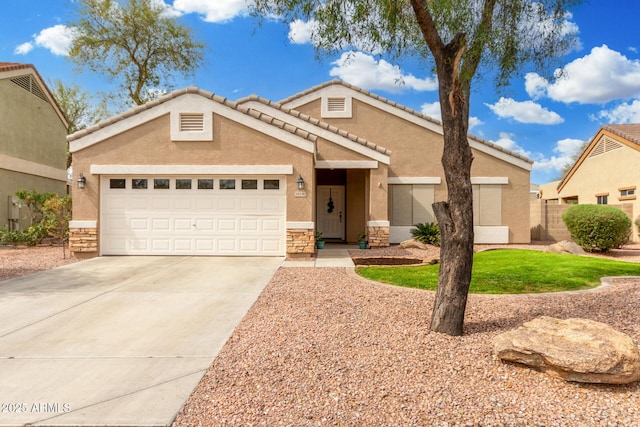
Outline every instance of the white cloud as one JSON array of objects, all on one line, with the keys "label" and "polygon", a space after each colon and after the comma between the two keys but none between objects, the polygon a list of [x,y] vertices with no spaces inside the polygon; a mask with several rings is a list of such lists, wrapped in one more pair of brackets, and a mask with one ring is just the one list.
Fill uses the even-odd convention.
[{"label": "white cloud", "polygon": [[557,172],[561,172],[567,164],[573,163],[573,157],[581,152],[585,141],[577,139],[566,138],[568,139],[559,140],[553,149],[553,152],[557,154],[547,158],[539,154],[535,156],[533,167],[533,170],[538,171]]},{"label": "white cloud", "polygon": [[576,102],[584,104],[591,103],[605,103],[617,99],[627,99],[640,96],[640,60],[631,60],[618,52],[614,51],[604,45],[592,49],[590,53],[569,63],[561,70],[556,70],[556,80],[552,83],[535,73],[528,73],[525,77],[525,87],[529,95],[535,98],[545,95],[554,100],[566,103]]},{"label": "white cloud", "polygon": [[19,55],[25,55],[30,52],[33,48],[34,47],[32,43],[30,42],[25,42],[16,47],[14,51],[14,54]]},{"label": "white cloud", "polygon": [[49,49],[54,55],[67,55],[74,36],[74,29],[61,24],[60,24],[44,29],[34,38],[36,45]]},{"label": "white cloud", "polygon": [[412,89],[418,91],[434,91],[438,89],[437,79],[429,77],[422,79],[416,77],[411,74],[404,74],[399,66],[391,64],[384,60],[380,60],[376,61],[373,56],[360,52],[349,51],[342,54],[340,58],[332,63],[334,66],[330,71],[330,75],[367,90],[382,90],[393,93],[398,93],[408,89]]},{"label": "white cloud", "polygon": [[238,16],[245,16],[248,12],[246,4],[246,0],[175,0],[173,4],[173,9],[185,14],[192,13],[203,15],[203,20],[207,22],[218,23],[229,21]]},{"label": "white cloud", "polygon": [[555,112],[551,111],[532,101],[519,102],[509,98],[502,97],[494,104],[485,104],[497,115],[502,118],[511,118],[520,123],[533,124],[539,124],[552,125],[564,122],[563,118]]},{"label": "white cloud", "polygon": [[295,44],[304,44],[311,43],[314,32],[317,27],[317,22],[313,20],[307,22],[297,19],[289,24],[289,39]]},{"label": "white cloud", "polygon": [[75,29],[59,24],[54,26],[46,28],[40,31],[40,33],[33,35],[33,41],[23,43],[15,48],[14,53],[23,55],[28,53],[35,47],[42,47],[48,49],[55,55],[65,56],[69,53],[70,46],[73,40]]},{"label": "white cloud", "polygon": [[605,119],[607,122],[616,124],[627,123],[640,123],[640,99],[636,99],[629,103],[623,103],[612,109],[608,110],[602,110],[594,117],[592,117],[593,121],[599,118]]},{"label": "white cloud", "polygon": [[[439,101],[431,103],[424,103],[421,107],[421,113],[437,120],[441,122],[441,107]],[[475,127],[480,125],[484,123],[478,118],[470,115],[469,120],[469,131]]]},{"label": "white cloud", "polygon": [[520,146],[516,143],[514,139],[515,135],[510,133],[504,132],[499,133],[500,138],[495,141],[491,141],[492,143],[512,152],[529,158],[531,157],[531,153]]}]

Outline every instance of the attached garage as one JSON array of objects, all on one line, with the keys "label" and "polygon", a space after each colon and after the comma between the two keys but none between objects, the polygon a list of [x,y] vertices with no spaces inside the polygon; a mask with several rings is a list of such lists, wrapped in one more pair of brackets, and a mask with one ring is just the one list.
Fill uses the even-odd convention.
[{"label": "attached garage", "polygon": [[101,251],[103,255],[203,255],[284,256],[286,247],[286,181],[284,176],[162,176],[137,175],[133,176],[101,176]]}]

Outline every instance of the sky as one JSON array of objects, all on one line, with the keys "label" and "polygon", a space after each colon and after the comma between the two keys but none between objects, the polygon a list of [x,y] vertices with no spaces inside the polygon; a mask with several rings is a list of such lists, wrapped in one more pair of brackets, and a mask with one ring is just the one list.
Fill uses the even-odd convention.
[{"label": "sky", "polygon": [[[602,125],[616,123],[640,123],[640,32],[637,28],[640,6],[639,0],[587,0],[564,17],[563,30],[578,35],[578,44],[557,61],[557,69],[562,71],[562,79],[543,77],[551,74],[531,69],[511,81],[510,86],[497,92],[491,78],[477,81],[472,92],[470,107],[470,133],[533,160],[531,183],[543,184],[560,178],[562,169]],[[206,45],[204,64],[192,77],[175,79],[174,89],[193,85],[233,100],[253,94],[276,101],[336,78],[438,119],[439,115],[437,80],[430,64],[418,58],[406,57],[393,60],[351,47],[333,56],[317,58],[309,35],[312,22],[298,22],[288,25],[275,18],[259,22],[248,15],[244,0],[154,0],[166,3],[167,11],[193,30],[195,37]],[[68,84],[77,84],[90,94],[114,90],[115,84],[96,74],[76,69],[66,57],[72,35],[69,27],[75,6],[74,0],[0,0],[4,10],[0,17],[0,61],[33,64],[47,83],[59,79]]]}]

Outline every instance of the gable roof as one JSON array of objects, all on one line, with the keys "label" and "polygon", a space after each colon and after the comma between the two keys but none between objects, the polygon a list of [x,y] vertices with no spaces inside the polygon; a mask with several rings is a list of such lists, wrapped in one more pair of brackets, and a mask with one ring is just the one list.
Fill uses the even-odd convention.
[{"label": "gable roof", "polygon": [[[265,113],[257,109],[245,106],[240,102],[236,102],[194,86],[174,91],[147,103],[111,117],[85,129],[78,131],[66,138],[70,143],[82,139],[86,142],[73,144],[70,151],[74,152],[110,137],[127,129],[123,124],[125,120],[135,117],[137,124],[147,121],[168,113],[170,107],[157,109],[184,95],[191,94],[198,95],[219,105],[227,108],[251,120],[257,120],[267,125],[308,141],[313,144],[314,148],[306,151],[315,151],[315,145],[319,136],[315,134],[322,130],[331,132],[339,138],[343,138],[361,145],[366,150],[371,150],[370,153],[377,152],[387,156],[391,153],[385,149],[347,132],[320,122],[294,111],[287,111],[293,117],[298,117],[310,126],[296,126],[285,120]],[[264,100],[266,106],[270,101]],[[258,97],[251,97],[251,99],[258,99]],[[118,124],[122,126],[113,126]]]},{"label": "gable roof", "polygon": [[[8,75],[9,78],[27,74],[31,74],[36,80],[38,85],[44,90],[46,98],[53,107],[66,129],[68,129],[69,125],[68,121],[60,106],[34,65],[21,63],[9,62],[0,62],[0,78],[3,78],[3,75]],[[25,69],[25,73],[21,71]]]},{"label": "gable roof", "polygon": [[[586,159],[602,141],[603,137],[606,136],[614,140],[614,144],[621,146],[623,145],[640,152],[640,124],[609,124],[601,127],[585,148],[579,157],[562,179],[559,182],[557,187],[559,192],[566,185]],[[608,151],[607,147],[603,147],[603,151]]]},{"label": "gable roof", "polygon": [[[433,118],[400,104],[368,91],[338,79],[334,79],[323,83],[293,95],[280,101],[279,104],[290,108],[294,108],[312,101],[318,98],[318,93],[333,87],[338,86],[354,92],[359,100],[365,102],[431,130],[443,136],[443,128],[441,122]],[[532,160],[526,157],[513,152],[495,144],[470,134],[469,133],[468,138],[471,147],[504,160],[528,170],[531,170]]]}]

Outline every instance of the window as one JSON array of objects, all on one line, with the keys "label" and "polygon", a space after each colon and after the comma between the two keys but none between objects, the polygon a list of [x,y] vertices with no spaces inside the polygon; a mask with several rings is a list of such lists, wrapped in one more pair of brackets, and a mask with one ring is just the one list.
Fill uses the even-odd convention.
[{"label": "window", "polygon": [[276,179],[274,180],[269,180],[265,179],[263,183],[263,188],[266,190],[278,190],[279,188],[279,183],[280,181]]},{"label": "window", "polygon": [[198,189],[206,189],[210,190],[214,189],[214,180],[212,179],[198,179]]},{"label": "window", "polygon": [[624,190],[620,190],[620,196],[623,197],[627,196],[631,196],[635,195],[635,189],[622,189]]},{"label": "window", "polygon": [[608,194],[603,194],[605,195],[598,195],[596,196],[598,205],[604,205],[608,204]]},{"label": "window", "polygon": [[241,183],[241,188],[244,190],[258,189],[257,181],[256,179],[243,179]]},{"label": "window", "polygon": [[190,179],[176,179],[176,189],[191,189],[192,187],[192,180]]},{"label": "window", "polygon": [[169,189],[170,187],[170,180],[168,179],[163,178],[161,179],[154,179],[154,189]]},{"label": "window", "polygon": [[435,217],[432,209],[432,205],[434,201],[434,186],[426,184],[395,184],[389,186],[391,195],[390,212],[392,226],[412,226],[418,223],[426,223],[435,222]]},{"label": "window", "polygon": [[221,179],[220,182],[220,189],[224,190],[235,189],[235,179]]},{"label": "window", "polygon": [[116,179],[110,179],[109,184],[111,189],[122,189],[126,188],[126,179],[123,179],[120,178]]},{"label": "window", "polygon": [[146,179],[132,179],[132,189],[147,189],[148,187],[148,180]]},{"label": "window", "polygon": [[502,186],[499,184],[475,184],[472,186],[473,196],[474,226],[498,226],[502,225]]}]

